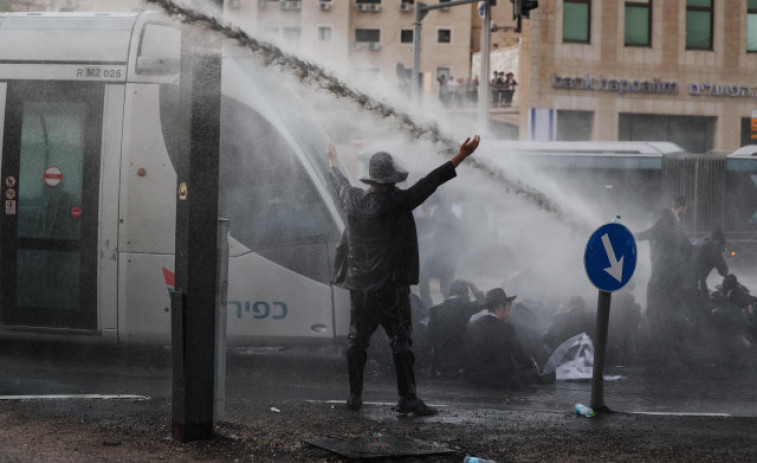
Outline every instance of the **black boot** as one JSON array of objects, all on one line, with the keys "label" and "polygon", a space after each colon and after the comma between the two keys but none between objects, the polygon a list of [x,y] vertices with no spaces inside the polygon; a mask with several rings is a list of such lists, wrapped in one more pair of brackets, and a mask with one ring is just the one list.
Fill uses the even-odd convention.
[{"label": "black boot", "polygon": [[420,399],[416,395],[416,387],[414,373],[414,356],[411,350],[404,350],[399,352],[395,352],[393,355],[397,379],[398,392],[401,397],[395,410],[400,413],[411,413],[417,416],[431,416],[436,414],[437,410],[428,406]]},{"label": "black boot", "polygon": [[416,391],[416,387],[414,373],[414,356],[411,350],[405,350],[393,353],[393,359],[395,368],[398,392],[399,397],[415,397]]},{"label": "black boot", "polygon": [[347,354],[350,392],[350,396],[347,401],[347,408],[353,411],[358,411],[362,406],[363,374],[367,358],[367,354],[365,350],[356,344],[348,345]]},{"label": "black boot", "polygon": [[362,406],[362,399],[361,394],[351,393],[349,398],[347,400],[346,405],[349,410],[354,411],[359,411]]},{"label": "black boot", "polygon": [[399,401],[396,407],[396,411],[404,414],[411,413],[417,416],[432,416],[438,413],[437,409],[427,406],[419,397],[407,398],[402,397]]}]

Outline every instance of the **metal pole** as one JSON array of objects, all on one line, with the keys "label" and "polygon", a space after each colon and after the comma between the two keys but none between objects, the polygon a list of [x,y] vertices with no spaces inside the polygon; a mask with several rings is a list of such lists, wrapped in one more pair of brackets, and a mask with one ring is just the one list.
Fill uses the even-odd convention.
[{"label": "metal pole", "polygon": [[490,44],[491,32],[490,28],[491,16],[491,6],[488,0],[485,3],[485,12],[483,20],[481,38],[481,53],[480,73],[478,94],[479,105],[478,120],[480,126],[488,129],[490,105],[489,107],[490,91],[489,81],[490,65]]},{"label": "metal pole", "polygon": [[179,119],[179,154],[175,164],[177,175],[175,266],[175,289],[177,293],[172,305],[173,392],[172,407],[172,434],[175,440],[185,442],[213,437],[215,314],[216,282],[214,276],[217,263],[216,246],[206,245],[217,241],[220,128],[221,70],[221,41],[209,37],[204,30],[187,26],[182,32]]},{"label": "metal pole", "polygon": [[600,290],[598,296],[596,324],[596,332],[592,386],[591,401],[591,408],[596,412],[609,411],[609,408],[605,406],[603,392],[603,372],[608,333],[610,308],[612,293]]},{"label": "metal pole", "polygon": [[216,337],[215,341],[214,408],[213,418],[215,422],[225,420],[225,389],[226,367],[227,325],[227,303],[229,248],[228,244],[229,224],[229,219],[218,219],[218,237],[217,248],[218,265],[216,271],[216,298],[215,302],[216,312]]},{"label": "metal pole", "polygon": [[425,9],[426,5],[422,3],[415,3],[415,14],[413,38],[413,63],[411,81],[411,99],[414,103],[418,103],[420,100],[420,84],[419,80],[420,74],[420,61],[421,39],[421,28],[422,20],[426,13]]}]

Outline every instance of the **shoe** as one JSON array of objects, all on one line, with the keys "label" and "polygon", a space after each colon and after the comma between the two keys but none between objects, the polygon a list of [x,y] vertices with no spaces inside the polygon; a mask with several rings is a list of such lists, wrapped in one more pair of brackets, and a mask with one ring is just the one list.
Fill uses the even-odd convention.
[{"label": "shoe", "polygon": [[416,397],[411,399],[405,398],[401,398],[395,408],[397,412],[405,414],[411,413],[417,416],[432,416],[438,413],[436,409],[428,406],[420,399]]},{"label": "shoe", "polygon": [[537,380],[537,383],[543,385],[547,385],[554,384],[556,381],[556,371],[554,370],[549,373],[544,373],[540,374]]},{"label": "shoe", "polygon": [[362,398],[360,394],[352,393],[348,399],[347,398],[346,404],[347,408],[352,411],[359,411],[362,406]]}]

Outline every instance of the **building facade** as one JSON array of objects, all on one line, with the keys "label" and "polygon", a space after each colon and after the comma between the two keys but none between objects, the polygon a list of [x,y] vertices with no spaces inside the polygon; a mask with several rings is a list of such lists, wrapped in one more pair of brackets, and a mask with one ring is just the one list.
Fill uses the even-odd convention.
[{"label": "building facade", "polygon": [[[408,86],[413,62],[413,45],[415,6],[413,1],[398,0],[227,0],[225,16],[229,21],[258,36],[283,44],[285,48],[328,65],[347,66],[355,75],[381,79],[392,85]],[[438,89],[437,78],[443,76],[466,79],[470,78],[471,24],[475,8],[473,4],[430,11],[422,22],[421,51],[421,71],[424,75],[422,82],[424,92],[431,93]]]},{"label": "building facade", "polygon": [[543,3],[532,13],[528,28],[524,28],[520,48],[522,107],[520,115],[520,138],[543,140],[625,140],[672,141],[691,152],[729,151],[749,143],[751,112],[757,109],[757,0],[633,0],[627,1],[555,0]]}]

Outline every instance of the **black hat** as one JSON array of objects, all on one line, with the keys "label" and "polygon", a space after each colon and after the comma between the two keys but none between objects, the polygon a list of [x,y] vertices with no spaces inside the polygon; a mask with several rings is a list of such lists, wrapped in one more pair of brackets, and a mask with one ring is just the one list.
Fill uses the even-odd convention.
[{"label": "black hat", "polygon": [[376,153],[370,158],[369,165],[369,176],[359,179],[363,182],[369,184],[392,184],[404,181],[408,176],[408,172],[398,167],[394,162],[392,157],[389,153],[381,151]]},{"label": "black hat", "polygon": [[489,311],[493,311],[495,309],[501,304],[507,304],[513,301],[517,296],[508,297],[504,290],[501,288],[494,288],[486,293],[486,297],[485,301],[486,307]]}]

